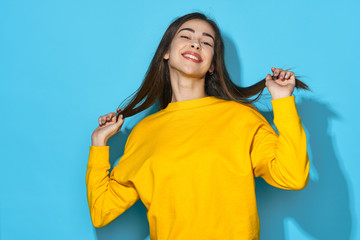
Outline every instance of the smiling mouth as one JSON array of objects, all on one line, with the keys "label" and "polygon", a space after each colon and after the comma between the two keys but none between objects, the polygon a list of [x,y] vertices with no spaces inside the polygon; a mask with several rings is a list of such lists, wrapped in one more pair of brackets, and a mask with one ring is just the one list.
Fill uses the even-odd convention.
[{"label": "smiling mouth", "polygon": [[[187,59],[194,62],[198,63],[202,62],[202,60],[200,56],[196,56],[193,54],[187,53],[183,53],[182,56]],[[196,55],[198,55],[197,53]]]}]

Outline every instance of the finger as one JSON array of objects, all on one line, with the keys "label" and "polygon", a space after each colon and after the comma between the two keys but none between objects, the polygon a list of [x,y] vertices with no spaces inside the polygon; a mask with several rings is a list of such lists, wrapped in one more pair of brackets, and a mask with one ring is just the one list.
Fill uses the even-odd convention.
[{"label": "finger", "polygon": [[107,113],[109,114],[105,115],[106,117],[107,122],[108,121],[111,120],[111,119],[115,113],[111,112],[112,113]]},{"label": "finger", "polygon": [[101,126],[104,120],[103,116],[100,116],[98,119],[99,126],[100,124]]},{"label": "finger", "polygon": [[273,75],[274,77],[277,69],[278,68],[273,67],[271,69],[273,73]]},{"label": "finger", "polygon": [[117,108],[117,112],[119,116],[119,117],[123,119],[123,114],[121,114],[122,112],[123,111],[119,108]]},{"label": "finger", "polygon": [[295,73],[291,72],[289,80],[290,79],[295,81]]},{"label": "finger", "polygon": [[105,114],[107,115],[101,116],[99,118],[99,125],[101,126],[105,124],[106,124],[106,123],[109,119],[109,114]]},{"label": "finger", "polygon": [[109,122],[113,122],[112,123],[116,122],[116,113],[111,113],[109,117],[110,117]]},{"label": "finger", "polygon": [[279,78],[283,80],[285,80],[285,76],[287,72],[288,71],[281,71],[279,75]]},{"label": "finger", "polygon": [[266,78],[265,79],[265,85],[267,88],[269,81],[273,80],[271,74],[267,74]]},{"label": "finger", "polygon": [[271,74],[267,74],[266,78],[265,78],[268,82],[268,80],[272,80],[272,78]]},{"label": "finger", "polygon": [[286,79],[290,79],[291,76],[296,74],[293,73],[295,72],[287,71],[287,73],[285,77]]},{"label": "finger", "polygon": [[293,75],[295,78],[295,73],[293,72],[288,71],[288,79],[290,79]]},{"label": "finger", "polygon": [[286,73],[284,77],[285,79],[289,79],[290,75],[290,72],[288,71],[286,71]]},{"label": "finger", "polygon": [[105,123],[113,122],[112,117],[113,119],[114,114],[115,116],[116,114],[112,112],[113,113],[109,113],[105,115],[104,115],[103,119],[104,123],[103,121],[102,124],[107,124]]},{"label": "finger", "polygon": [[283,72],[283,69],[279,68],[276,69],[275,67],[274,76],[278,76],[279,75],[282,70]]},{"label": "finger", "polygon": [[99,124],[99,126],[103,126],[105,123],[106,122],[102,119],[100,119]]},{"label": "finger", "polygon": [[120,115],[115,115],[112,120],[112,123],[116,126],[121,127],[122,123],[123,125],[124,120],[121,115],[123,114],[118,114]]}]

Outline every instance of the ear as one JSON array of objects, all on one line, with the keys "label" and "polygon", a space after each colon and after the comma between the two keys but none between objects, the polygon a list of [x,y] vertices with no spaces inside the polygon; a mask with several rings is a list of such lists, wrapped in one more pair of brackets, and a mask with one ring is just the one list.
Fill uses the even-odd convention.
[{"label": "ear", "polygon": [[211,74],[214,70],[215,69],[214,64],[211,64],[210,69],[209,67],[209,71]]},{"label": "ear", "polygon": [[168,51],[164,54],[163,59],[168,60],[169,58],[169,51]]}]

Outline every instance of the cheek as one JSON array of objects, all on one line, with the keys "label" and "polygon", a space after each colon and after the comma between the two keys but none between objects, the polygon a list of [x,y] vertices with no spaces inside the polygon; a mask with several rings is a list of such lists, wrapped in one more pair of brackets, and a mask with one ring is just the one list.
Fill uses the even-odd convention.
[{"label": "cheek", "polygon": [[214,52],[215,51],[211,50],[207,53],[207,57],[209,60],[211,64],[212,61],[214,56]]},{"label": "cheek", "polygon": [[175,39],[171,44],[170,48],[171,47],[173,49],[178,49],[184,46],[185,45],[183,40],[179,39]]},{"label": "cheek", "polygon": [[175,54],[179,51],[179,44],[178,44],[175,42],[173,42],[170,47],[168,51],[169,55],[171,56]]}]

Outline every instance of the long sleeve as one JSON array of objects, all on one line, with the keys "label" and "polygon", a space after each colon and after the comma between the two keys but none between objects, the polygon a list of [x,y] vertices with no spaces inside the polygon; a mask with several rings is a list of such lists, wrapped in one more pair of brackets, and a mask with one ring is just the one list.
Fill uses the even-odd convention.
[{"label": "long sleeve", "polygon": [[102,227],[108,224],[132,206],[139,198],[138,194],[135,189],[131,184],[121,184],[114,179],[114,171],[112,171],[109,178],[109,171],[110,167],[109,158],[109,146],[90,146],[90,150],[87,168],[86,178],[87,196],[92,222],[95,227]]},{"label": "long sleeve", "polygon": [[294,95],[288,97],[272,100],[274,116],[274,122],[279,132],[279,136],[264,118],[259,125],[254,136],[251,149],[251,160],[253,165],[253,169],[255,177],[262,177],[266,182],[274,187],[291,190],[301,190],[307,185],[309,177],[309,160],[307,150],[307,144],[306,135],[296,108]]},{"label": "long sleeve", "polygon": [[123,212],[140,197],[141,201],[147,209],[147,217],[149,224],[150,238],[159,240],[208,239],[217,239],[258,240],[260,235],[260,224],[256,200],[254,176],[262,177],[270,184],[279,188],[299,190],[305,186],[308,178],[309,164],[306,148],[306,137],[295,104],[294,97],[278,99],[272,101],[278,134],[260,112],[236,101],[222,99],[212,96],[169,103],[166,108],[144,118],[132,129],[125,147],[124,154],[108,179],[109,164],[108,147],[91,147],[87,180],[89,205],[94,225],[103,226]]}]

